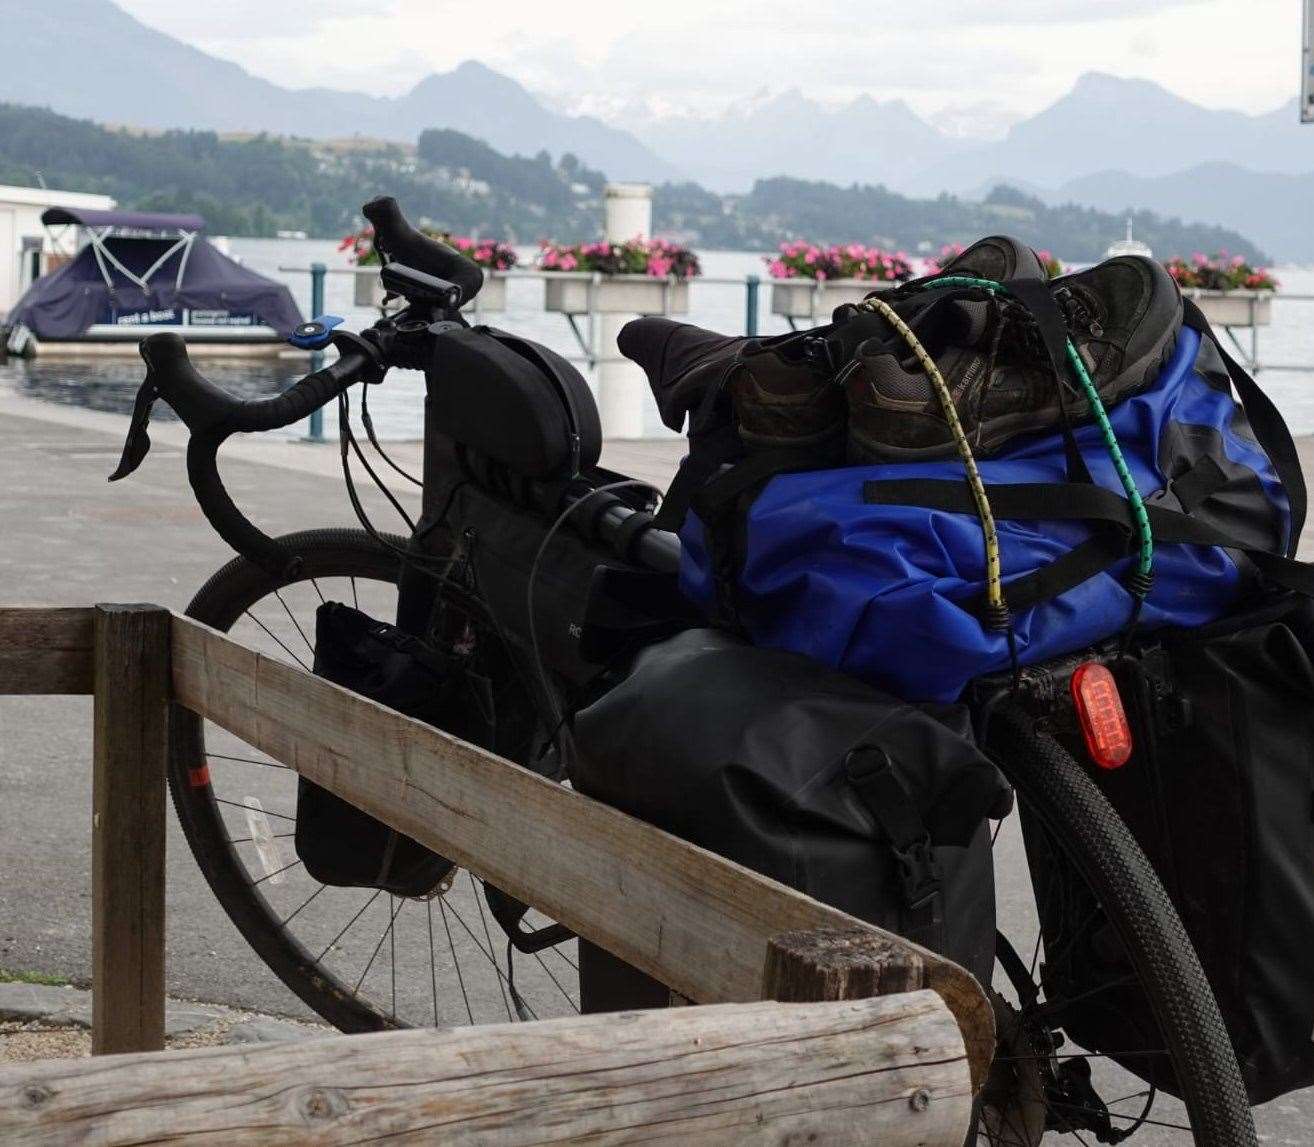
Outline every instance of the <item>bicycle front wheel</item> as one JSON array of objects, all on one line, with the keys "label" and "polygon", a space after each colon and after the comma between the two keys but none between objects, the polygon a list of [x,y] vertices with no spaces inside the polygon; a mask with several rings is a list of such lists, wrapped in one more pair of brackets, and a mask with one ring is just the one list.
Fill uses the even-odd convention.
[{"label": "bicycle front wheel", "polygon": [[[310,877],[294,852],[298,774],[223,729],[176,705],[171,716],[169,785],[181,826],[205,878],[229,917],[256,953],[304,1003],[331,1025],[350,1033],[399,1027],[505,1021],[569,1014],[578,1010],[577,972],[573,941],[516,959],[489,908],[482,883],[469,872],[454,871],[428,897],[401,897],[372,889],[328,887]],[[402,564],[396,552],[360,531],[332,528],[291,535],[282,540],[305,560],[295,578],[279,579],[239,557],[215,574],[195,596],[186,614],[306,673],[313,669],[316,609],[334,599],[386,622],[395,617]],[[497,733],[488,748],[512,758],[526,759],[536,722],[521,672],[475,598],[446,582],[437,596],[428,640],[450,643],[489,683]],[[550,923],[532,911],[523,921],[530,929]]]}]

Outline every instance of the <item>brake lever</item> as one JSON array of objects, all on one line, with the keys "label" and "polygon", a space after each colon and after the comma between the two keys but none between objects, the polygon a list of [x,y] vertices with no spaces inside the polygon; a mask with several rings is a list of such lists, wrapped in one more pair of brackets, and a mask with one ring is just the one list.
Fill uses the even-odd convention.
[{"label": "brake lever", "polygon": [[112,482],[125,478],[137,469],[148,454],[151,444],[147,428],[154,403],[161,395],[149,372],[136,395],[130,423],[119,464],[108,480]]}]

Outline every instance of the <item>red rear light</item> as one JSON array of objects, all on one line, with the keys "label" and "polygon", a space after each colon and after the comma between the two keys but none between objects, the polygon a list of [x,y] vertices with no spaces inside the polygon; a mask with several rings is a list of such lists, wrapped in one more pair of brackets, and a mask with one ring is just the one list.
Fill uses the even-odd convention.
[{"label": "red rear light", "polygon": [[1131,756],[1133,745],[1131,732],[1115,679],[1105,666],[1097,662],[1088,662],[1078,667],[1071,677],[1071,689],[1079,722],[1090,758],[1103,769],[1116,769],[1125,765]]}]

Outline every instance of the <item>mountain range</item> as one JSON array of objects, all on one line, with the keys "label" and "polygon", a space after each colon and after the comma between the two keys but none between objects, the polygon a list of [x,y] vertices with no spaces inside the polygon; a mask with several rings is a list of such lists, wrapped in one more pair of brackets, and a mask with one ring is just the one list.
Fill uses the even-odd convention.
[{"label": "mountain range", "polygon": [[1023,188],[1052,204],[1068,199],[1115,212],[1140,208],[1238,229],[1280,259],[1314,260],[1314,229],[1307,225],[1314,168],[1314,128],[1300,126],[1292,104],[1261,115],[1200,107],[1149,81],[1087,73],[1052,105],[1012,126],[1001,140],[975,141],[949,134],[920,117],[903,102],[863,96],[839,107],[823,105],[797,89],[740,102],[721,115],[660,117],[627,109],[624,125],[555,110],[511,79],[474,60],[424,79],[401,97],[377,97],[355,92],[281,87],[140,23],[108,0],[65,0],[37,7],[29,0],[0,0],[0,18],[6,29],[6,65],[0,72],[0,100],[48,107],[61,113],[150,129],[181,127],[325,138],[364,136],[412,143],[425,128],[451,128],[480,138],[504,154],[571,154],[612,178],[667,182],[691,179],[720,192],[746,192],[757,179],[784,176],[837,183],[882,185],[909,195],[980,195],[1001,182]]}]

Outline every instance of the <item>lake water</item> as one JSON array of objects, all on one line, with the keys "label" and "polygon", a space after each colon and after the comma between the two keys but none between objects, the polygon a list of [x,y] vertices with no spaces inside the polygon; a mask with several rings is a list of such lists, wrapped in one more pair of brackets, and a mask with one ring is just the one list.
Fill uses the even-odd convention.
[{"label": "lake water", "polygon": [[[0,360],[0,385],[43,400],[128,413],[143,372],[139,359],[126,357],[95,360]],[[1286,417],[1294,433],[1314,433],[1314,301],[1283,300],[1280,291],[1274,307],[1274,323],[1260,332],[1260,362],[1309,364],[1302,372],[1264,371],[1259,378]],[[305,313],[309,313],[310,275],[306,272],[282,272],[279,267],[305,267],[321,261],[331,268],[348,268],[350,262],[333,241],[232,239],[231,252],[251,268],[287,283]],[[486,321],[535,339],[568,356],[579,356],[579,348],[564,316],[542,310],[543,282],[510,280],[506,313],[488,315]],[[392,440],[417,438],[421,430],[423,379],[417,372],[392,371],[383,385],[370,391],[370,410],[380,437]],[[202,370],[216,381],[238,392],[253,395],[275,393],[294,381],[306,367],[296,360],[256,361],[203,359]],[[742,285],[695,282],[691,286],[689,321],[732,334],[744,330],[746,294]],[[359,329],[374,321],[375,313],[352,305],[353,276],[329,273],[326,280],[326,310],[345,317],[350,328]],[[737,278],[766,272],[761,256],[751,252],[699,252],[708,278]],[[1282,287],[1288,292],[1314,296],[1314,268],[1277,268]],[[785,321],[769,314],[769,288],[764,284],[759,303],[759,331],[765,335],[786,330]],[[670,436],[650,406],[646,430],[654,437]],[[336,434],[336,409],[325,410],[325,433]],[[171,414],[161,403],[154,417],[169,418]],[[299,427],[280,432],[293,438],[304,432]],[[522,261],[529,264],[534,251],[522,249]]]}]

